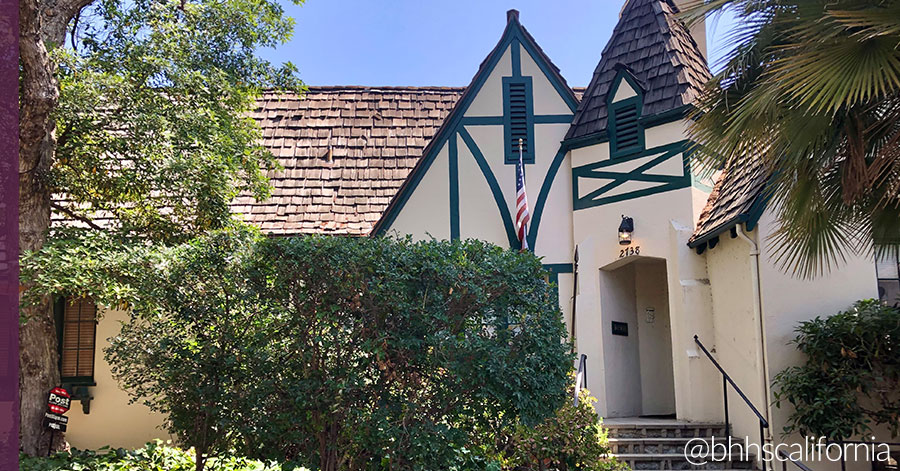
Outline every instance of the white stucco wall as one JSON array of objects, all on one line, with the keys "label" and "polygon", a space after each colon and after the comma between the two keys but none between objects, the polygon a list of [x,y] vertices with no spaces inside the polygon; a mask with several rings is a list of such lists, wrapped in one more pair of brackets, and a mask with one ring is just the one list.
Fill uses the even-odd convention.
[{"label": "white stucco wall", "polygon": [[[603,288],[604,273],[593,274],[594,270],[610,270],[629,261],[619,259],[621,248],[617,239],[617,228],[623,215],[633,217],[635,226],[634,239],[630,247],[640,247],[640,258],[651,257],[665,262],[665,277],[660,273],[654,282],[647,282],[646,289],[654,288],[657,294],[665,292],[668,298],[666,309],[656,308],[657,317],[667,313],[670,343],[653,347],[649,343],[641,353],[653,351],[658,355],[656,365],[640,364],[650,370],[644,377],[645,384],[640,388],[627,391],[604,383],[605,401],[613,405],[617,400],[610,395],[633,394],[651,388],[657,396],[643,398],[648,408],[647,415],[667,409],[674,394],[676,416],[686,420],[721,420],[721,407],[716,407],[712,399],[720,389],[715,376],[694,354],[693,334],[712,336],[712,314],[709,282],[704,259],[696,255],[686,245],[705,199],[698,195],[698,188],[687,187],[577,210],[573,214],[573,236],[584,261],[580,271],[578,315],[579,351],[588,354],[592,368],[602,361],[603,374],[591,377],[592,384],[606,377],[608,382],[619,380],[609,364],[625,353],[606,346],[612,318],[621,314],[621,301],[608,300],[603,297],[629,296],[637,314],[635,320],[639,325],[645,308],[636,298],[637,294]],[[649,149],[681,141],[685,134],[685,122],[674,122],[647,129],[645,133],[645,148]],[[574,167],[610,160],[608,143],[601,143],[569,152]],[[645,173],[660,175],[684,175],[683,156],[679,154]],[[606,171],[627,172],[661,154],[627,160],[602,169]],[[578,196],[582,197],[595,189],[600,188],[612,180],[580,178],[578,185]],[[646,182],[627,182],[604,196],[614,195],[654,185]],[[661,358],[672,359],[668,383],[655,380],[662,368]],[[672,391],[664,401],[661,385],[673,384]],[[601,413],[613,413],[612,409],[604,411],[604,400],[598,396]],[[591,336],[591,344],[584,341],[588,331],[601,332]],[[663,357],[659,351],[669,349]],[[630,330],[637,327],[630,323]]]},{"label": "white stucco wall", "polygon": [[450,234],[449,217],[450,212],[449,195],[449,166],[447,145],[443,145],[429,168],[390,228],[390,232],[396,230],[399,235],[412,235],[415,240],[422,240],[433,237],[439,239],[448,239]]},{"label": "white stucco wall", "polygon": [[[759,319],[754,310],[756,300],[753,295],[750,251],[748,243],[740,239],[734,239],[726,232],[720,236],[718,244],[705,252],[711,288],[714,315],[713,320],[714,331],[713,337],[700,338],[753,404],[766,416],[766,402],[763,392],[762,368],[758,360],[761,354],[761,345],[759,339]],[[749,437],[752,442],[759,443],[759,420],[752,411],[729,386],[729,409],[733,435],[742,438]],[[717,403],[722,407],[722,385],[715,388],[718,393]]]},{"label": "white stucco wall", "polygon": [[[789,270],[780,267],[774,256],[775,245],[770,236],[778,228],[774,211],[765,211],[760,221],[760,265],[761,293],[765,325],[769,380],[789,366],[803,363],[803,357],[790,342],[796,335],[795,330],[799,323],[817,316],[826,317],[846,309],[859,299],[877,298],[877,285],[874,260],[868,256],[849,256],[846,263],[815,279],[802,279]],[[800,436],[780,437],[791,411],[789,404],[779,408],[772,408],[773,431],[781,442],[800,441]],[[827,462],[813,462],[813,469],[834,470],[840,469],[839,463]],[[868,463],[848,463],[848,469],[862,470],[871,468]],[[888,440],[889,436],[883,433],[878,439]]]},{"label": "white stucco wall", "polygon": [[90,405],[90,414],[83,414],[81,402],[73,401],[70,411],[66,414],[69,418],[66,439],[72,447],[83,449],[95,449],[104,446],[131,448],[140,447],[147,442],[157,438],[167,440],[173,438],[161,428],[163,417],[141,404],[129,404],[129,395],[119,387],[110,370],[110,365],[103,360],[103,350],[109,346],[109,339],[119,334],[121,323],[128,320],[128,313],[118,310],[102,309],[96,331],[97,347],[95,351],[95,370],[94,375],[96,386],[89,389],[93,398]]}]

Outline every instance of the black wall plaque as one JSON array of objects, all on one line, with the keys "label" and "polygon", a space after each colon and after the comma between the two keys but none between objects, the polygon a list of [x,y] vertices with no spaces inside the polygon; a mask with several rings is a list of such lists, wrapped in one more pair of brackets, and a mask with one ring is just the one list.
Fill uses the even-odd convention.
[{"label": "black wall plaque", "polygon": [[612,335],[628,336],[628,323],[622,322],[612,321]]}]

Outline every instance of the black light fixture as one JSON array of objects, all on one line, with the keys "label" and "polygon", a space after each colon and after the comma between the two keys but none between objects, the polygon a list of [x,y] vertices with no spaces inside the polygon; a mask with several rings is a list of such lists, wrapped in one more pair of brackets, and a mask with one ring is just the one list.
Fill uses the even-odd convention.
[{"label": "black light fixture", "polygon": [[622,220],[618,229],[618,240],[620,245],[630,245],[632,241],[632,238],[634,230],[634,225],[633,218],[623,215],[622,216]]}]

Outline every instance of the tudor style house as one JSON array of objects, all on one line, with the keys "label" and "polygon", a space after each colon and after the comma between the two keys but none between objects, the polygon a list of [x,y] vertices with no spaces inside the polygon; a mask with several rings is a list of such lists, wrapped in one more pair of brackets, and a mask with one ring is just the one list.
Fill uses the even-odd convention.
[{"label": "tudor style house", "polygon": [[[688,30],[678,17],[674,0],[627,0],[587,89],[572,89],[521,23],[517,11],[509,11],[505,30],[467,87],[312,87],[303,97],[270,93],[261,98],[253,115],[263,129],[264,142],[284,168],[269,175],[275,190],[266,202],[242,195],[233,204],[234,212],[271,235],[294,236],[312,233],[375,237],[399,235],[444,239],[477,238],[506,247],[520,248],[515,228],[516,169],[520,140],[532,220],[527,228],[527,246],[543,259],[550,280],[557,286],[561,310],[579,354],[587,355],[587,386],[598,399],[597,410],[611,428],[615,452],[638,469],[671,468],[685,463],[651,447],[691,436],[726,433],[775,444],[799,439],[780,434],[790,410],[773,407],[772,377],[802,359],[789,342],[799,321],[838,312],[859,299],[900,291],[897,260],[877,265],[868,258],[850,258],[840,270],[812,281],[799,280],[781,270],[770,256],[768,236],[779,227],[764,196],[766,176],[759,167],[730,169],[709,178],[692,163],[686,131],[690,109],[710,75],[706,60],[704,24]],[[101,350],[125,314],[110,310],[95,327],[93,307],[70,302],[59,305],[63,373],[86,407],[72,409],[68,438],[76,447],[134,446],[165,433],[156,427],[162,421],[140,405],[129,405],[103,362]],[[727,426],[723,391],[723,370],[736,386],[727,385]]]}]

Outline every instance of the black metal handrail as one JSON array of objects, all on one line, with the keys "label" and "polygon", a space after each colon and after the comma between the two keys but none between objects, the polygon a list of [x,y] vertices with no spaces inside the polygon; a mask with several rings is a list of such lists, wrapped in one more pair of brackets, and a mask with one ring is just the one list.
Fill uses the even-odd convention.
[{"label": "black metal handrail", "polygon": [[812,471],[811,469],[801,462],[791,458],[789,454],[779,449],[778,454],[781,459],[782,465],[782,471],[786,471],[788,461],[798,468],[803,471]]},{"label": "black metal handrail", "polygon": [[728,384],[730,384],[734,390],[743,400],[759,420],[760,442],[760,446],[765,445],[765,436],[764,429],[769,428],[769,423],[747,397],[701,342],[696,334],[693,339],[707,357],[719,371],[722,375],[723,379],[723,396],[725,420],[725,432],[726,436],[731,436],[730,427],[728,401]]}]

